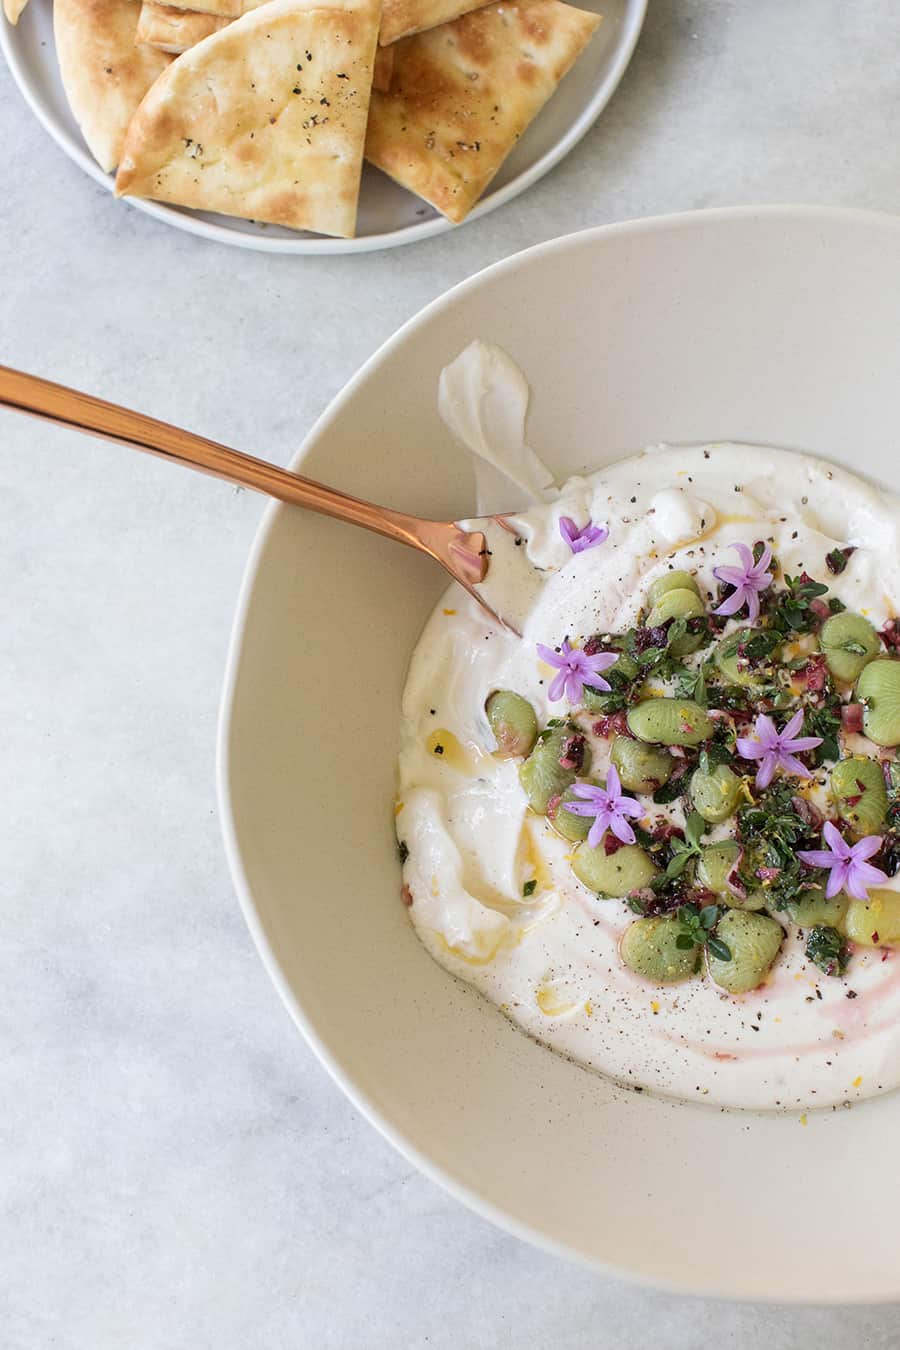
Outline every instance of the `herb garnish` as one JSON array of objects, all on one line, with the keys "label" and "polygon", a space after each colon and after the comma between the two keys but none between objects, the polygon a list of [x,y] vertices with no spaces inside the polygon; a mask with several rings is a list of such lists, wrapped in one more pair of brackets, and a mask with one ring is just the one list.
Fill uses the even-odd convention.
[{"label": "herb garnish", "polygon": [[849,949],[840,932],[835,927],[824,925],[816,925],[810,929],[805,949],[806,955],[825,975],[839,977],[845,972],[849,958]]},{"label": "herb garnish", "polygon": [[664,872],[668,879],[675,879],[681,875],[692,858],[698,857],[701,849],[701,839],[707,828],[707,822],[698,812],[692,812],[687,818],[684,838],[674,837],[671,842],[672,856]]},{"label": "herb garnish", "polygon": [[676,947],[682,950],[687,950],[694,946],[706,946],[717,959],[728,962],[732,959],[731,950],[723,940],[716,936],[714,930],[723,912],[720,906],[712,904],[699,908],[690,902],[678,908],[677,915],[682,930],[676,938]]},{"label": "herb garnish", "polygon": [[813,602],[828,593],[828,586],[815,581],[804,572],[800,577],[785,576],[786,589],[772,596],[768,612],[771,625],[783,633],[807,633],[816,628],[820,619],[811,606]]},{"label": "herb garnish", "polygon": [[841,726],[840,699],[832,693],[824,705],[818,708],[808,707],[804,716],[803,730],[805,734],[821,738],[821,744],[812,751],[814,765],[818,767],[827,760],[836,762],[840,757],[840,747],[838,736]]},{"label": "herb garnish", "polygon": [[846,568],[849,559],[856,550],[853,546],[843,548],[837,547],[826,554],[826,564],[828,568],[832,573],[837,575],[842,573]]}]

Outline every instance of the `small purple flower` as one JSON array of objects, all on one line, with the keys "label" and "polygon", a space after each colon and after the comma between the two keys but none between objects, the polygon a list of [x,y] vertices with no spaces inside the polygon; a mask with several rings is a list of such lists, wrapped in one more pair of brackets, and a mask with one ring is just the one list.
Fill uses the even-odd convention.
[{"label": "small purple flower", "polygon": [[572,518],[564,516],[559,519],[559,530],[562,537],[568,544],[573,554],[579,553],[599,545],[606,541],[609,535],[608,528],[595,525],[591,520],[580,531]]},{"label": "small purple flower", "polygon": [[718,615],[730,616],[736,614],[746,603],[750,622],[755,623],[760,613],[759,594],[772,583],[774,576],[767,569],[772,559],[772,548],[766,543],[758,563],[754,563],[752,550],[745,544],[738,542],[732,545],[740,557],[741,566],[724,565],[714,569],[713,574],[717,579],[736,588],[713,612]]},{"label": "small purple flower", "polygon": [[744,759],[761,761],[755,780],[756,788],[766,788],[770,783],[777,768],[802,778],[810,778],[811,774],[804,764],[794,756],[798,753],[815,748],[822,744],[822,738],[812,736],[798,737],[796,733],[801,729],[804,715],[803,709],[799,709],[779,733],[772,719],[766,714],[759,714],[754,725],[755,738],[738,738],[735,743],[738,754]]},{"label": "small purple flower", "polygon": [[867,888],[888,881],[886,874],[866,861],[880,849],[884,839],[879,836],[866,836],[853,846],[847,843],[833,823],[826,822],[823,832],[824,838],[829,846],[827,850],[798,851],[797,857],[806,865],[815,868],[826,868],[830,870],[825,896],[829,899],[844,889],[855,899],[863,901],[868,899]]},{"label": "small purple flower", "polygon": [[571,704],[577,704],[581,701],[585,684],[604,692],[610,691],[610,685],[602,678],[601,673],[613,665],[618,658],[618,653],[604,652],[588,655],[583,650],[573,648],[568,639],[564,639],[559,653],[543,644],[537,644],[537,652],[541,659],[558,671],[548,690],[548,698],[553,702],[565,696]]},{"label": "small purple flower", "polygon": [[605,789],[581,782],[575,782],[572,791],[582,801],[566,803],[561,809],[583,817],[595,816],[586,841],[590,847],[598,847],[608,828],[624,844],[635,843],[635,834],[626,817],[637,818],[643,814],[641,806],[635,799],[622,794],[620,778],[615,767],[610,765],[607,776]]}]

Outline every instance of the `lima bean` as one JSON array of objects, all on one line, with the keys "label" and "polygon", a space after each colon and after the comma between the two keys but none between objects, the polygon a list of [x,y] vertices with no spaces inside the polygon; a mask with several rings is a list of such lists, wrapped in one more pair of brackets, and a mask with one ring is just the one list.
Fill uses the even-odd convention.
[{"label": "lima bean", "polygon": [[743,897],[730,887],[729,880],[741,854],[741,848],[735,840],[728,839],[706,846],[701,851],[697,862],[696,879],[699,886],[715,893],[718,899],[730,908],[753,910],[765,908],[765,898],[759,891],[751,892]]},{"label": "lima bean", "polygon": [[485,709],[488,721],[495,738],[497,747],[495,754],[502,758],[526,756],[532,751],[537,737],[537,719],[532,705],[523,696],[508,690],[496,690],[487,699]]},{"label": "lima bean", "polygon": [[721,823],[734,813],[742,790],[741,779],[726,765],[717,765],[706,772],[698,768],[692,775],[690,785],[690,794],[695,810],[709,823]]},{"label": "lima bean", "polygon": [[[665,592],[653,606],[646,619],[646,624],[650,627],[655,627],[663,624],[670,620],[695,618],[704,614],[704,604],[695,590],[683,589],[673,589]],[[702,633],[685,632],[679,637],[670,638],[669,649],[673,656],[680,657],[695,651],[706,641]]]},{"label": "lima bean", "polygon": [[[574,793],[574,783],[563,792],[558,804],[552,807],[548,814],[557,832],[564,838],[572,842],[579,842],[586,839],[593,824],[593,817],[579,815],[565,809],[566,804],[582,800]],[[598,786],[596,780],[590,780],[594,786]]]},{"label": "lima bean", "polygon": [[695,576],[689,572],[677,569],[668,572],[657,578],[650,586],[647,593],[647,603],[649,608],[654,607],[667,592],[679,590],[687,590],[699,595],[699,589]]},{"label": "lima bean", "polygon": [[888,804],[886,786],[882,769],[879,762],[864,756],[855,756],[836,762],[830,775],[830,785],[839,815],[845,820],[854,834],[858,836],[877,833],[886,816]]},{"label": "lima bean", "polygon": [[666,745],[696,746],[713,736],[714,727],[705,710],[697,704],[689,700],[670,698],[645,699],[632,707],[627,714],[628,727],[634,736],[641,741]]},{"label": "lima bean", "polygon": [[681,924],[674,915],[637,919],[626,929],[620,941],[620,955],[625,965],[635,973],[655,983],[670,983],[682,981],[690,977],[696,969],[697,945],[682,949],[677,946],[677,939],[681,931]]},{"label": "lima bean", "polygon": [[710,976],[717,985],[732,994],[746,993],[756,988],[762,983],[773,964],[783,941],[784,933],[779,923],[767,915],[730,908],[717,925],[716,934],[730,949],[731,961],[722,961],[707,949],[707,963]]},{"label": "lima bean", "polygon": [[821,888],[815,888],[802,892],[798,897],[786,903],[785,910],[791,921],[801,928],[807,929],[817,925],[833,927],[841,931],[848,907],[849,900],[842,892],[829,899]]},{"label": "lima bean", "polygon": [[[561,794],[574,782],[576,777],[589,772],[591,756],[590,750],[581,735],[564,726],[549,729],[538,740],[531,754],[519,768],[520,780],[532,809],[539,814],[545,814],[551,798]],[[573,750],[580,762],[569,767],[559,762]],[[569,746],[572,741],[578,742],[576,746]]]},{"label": "lima bean", "polygon": [[698,617],[705,612],[703,603],[696,591],[685,589],[668,590],[654,605],[649,612],[646,622],[649,627],[660,625],[671,619]]},{"label": "lima bean", "polygon": [[884,746],[900,746],[900,661],[885,658],[873,660],[865,666],[858,678],[856,685],[856,697],[864,703],[863,726],[865,735],[878,744]]},{"label": "lima bean", "polygon": [[850,901],[845,918],[844,929],[848,938],[855,943],[868,947],[891,946],[900,943],[900,893],[883,889],[870,891],[868,902]]},{"label": "lima bean", "polygon": [[880,640],[871,623],[861,615],[848,610],[834,615],[827,619],[820,630],[818,640],[830,671],[835,678],[851,683],[856,680],[866,665],[873,659],[880,649]]},{"label": "lima bean", "polygon": [[572,869],[576,877],[591,890],[606,897],[623,897],[647,885],[657,875],[658,869],[648,854],[637,845],[624,845],[611,854],[606,853],[603,840],[598,847],[592,848],[585,844],[579,846],[572,863]]},{"label": "lima bean", "polygon": [[748,659],[741,654],[741,648],[760,631],[749,628],[741,628],[724,637],[717,645],[714,654],[714,661],[720,672],[729,683],[747,687],[766,682],[769,672],[767,662],[753,666]]},{"label": "lima bean", "polygon": [[617,770],[623,787],[629,791],[650,795],[668,781],[674,768],[674,761],[667,751],[650,746],[622,734],[614,739],[611,750],[611,759]]}]

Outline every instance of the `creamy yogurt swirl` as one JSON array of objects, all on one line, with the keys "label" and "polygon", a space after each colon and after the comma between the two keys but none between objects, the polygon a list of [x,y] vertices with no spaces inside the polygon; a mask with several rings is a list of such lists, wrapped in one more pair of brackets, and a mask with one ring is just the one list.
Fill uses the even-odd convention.
[{"label": "creamy yogurt swirl", "polygon": [[[666,986],[649,984],[622,965],[617,942],[634,916],[622,900],[597,898],[574,878],[569,862],[572,846],[528,806],[515,761],[496,758],[484,703],[496,688],[514,689],[530,701],[542,726],[561,709],[547,698],[552,672],[538,659],[535,648],[598,632],[622,632],[634,623],[653,581],[674,567],[694,573],[702,595],[715,595],[714,567],[733,561],[732,544],[769,540],[785,573],[822,575],[826,555],[836,548],[855,548],[843,573],[829,580],[832,593],[879,628],[896,614],[894,598],[900,596],[900,512],[897,501],[833,464],[795,452],[727,443],[653,448],[556,489],[523,438],[528,385],[506,355],[476,343],[443,374],[441,413],[469,448],[491,466],[486,481],[491,494],[503,490],[496,476],[508,464],[514,481],[534,500],[513,521],[534,572],[522,637],[496,627],[470,598],[453,586],[436,607],[415,648],[403,697],[397,830],[406,851],[404,879],[416,932],[439,964],[475,987],[533,1038],[626,1084],[681,1098],[754,1109],[825,1106],[875,1094],[900,1084],[900,953],[876,948],[857,951],[846,979],[828,979],[807,959],[796,929],[789,931],[777,963],[761,989],[729,997],[707,979]],[[559,530],[560,517],[603,524],[610,530],[607,543],[574,555]],[[598,736],[591,741],[594,775],[605,776],[609,744]]]}]

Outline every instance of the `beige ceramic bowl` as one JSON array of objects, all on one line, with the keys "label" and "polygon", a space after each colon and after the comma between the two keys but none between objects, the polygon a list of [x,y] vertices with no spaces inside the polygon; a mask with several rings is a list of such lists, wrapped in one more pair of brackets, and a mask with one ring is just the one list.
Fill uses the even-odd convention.
[{"label": "beige ceramic bowl", "polygon": [[[279,506],[266,516],[247,572],[229,666],[221,726],[221,795],[228,851],[245,913],[265,963],[298,1025],[351,1099],[410,1159],[466,1203],[524,1238],[659,1285],[750,1298],[872,1301],[900,1296],[900,1095],[807,1117],[733,1113],[628,1094],[531,1042],[489,1005],[434,964],[414,936],[401,900],[391,812],[400,696],[409,653],[444,580],[432,565],[396,545]],[[436,415],[439,369],[475,336],[502,344],[529,374],[534,392],[528,438],[561,477],[634,453],[650,442],[736,439],[812,450],[896,486],[900,400],[900,222],[856,213],[800,208],[703,213],[596,230],[543,245],[486,271],[427,308],[369,362],[315,427],[301,452],[305,471],[349,490],[423,514],[460,517],[472,509],[470,472]]]}]

